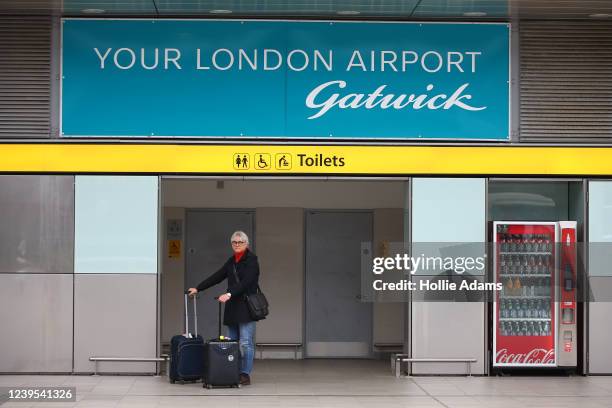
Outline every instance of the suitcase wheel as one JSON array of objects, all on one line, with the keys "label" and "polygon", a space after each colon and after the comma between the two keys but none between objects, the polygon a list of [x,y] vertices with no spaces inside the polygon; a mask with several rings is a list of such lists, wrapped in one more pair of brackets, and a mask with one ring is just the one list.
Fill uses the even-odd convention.
[{"label": "suitcase wheel", "polygon": [[180,384],[183,385],[185,384],[185,381],[184,380],[180,380]]},{"label": "suitcase wheel", "polygon": [[171,384],[175,384],[177,382],[173,379],[171,380],[170,381]]},{"label": "suitcase wheel", "polygon": [[205,385],[208,390],[209,388],[209,390],[213,388],[212,385],[208,384]]}]

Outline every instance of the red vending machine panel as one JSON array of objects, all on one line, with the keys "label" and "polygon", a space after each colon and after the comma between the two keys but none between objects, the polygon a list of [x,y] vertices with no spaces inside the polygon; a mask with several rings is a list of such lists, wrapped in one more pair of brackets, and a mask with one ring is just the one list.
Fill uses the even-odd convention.
[{"label": "red vending machine panel", "polygon": [[493,365],[499,367],[557,367],[557,343],[556,270],[557,260],[556,255],[557,223],[540,223],[494,222],[494,280],[503,284],[502,290],[497,292],[494,301],[494,357]]},{"label": "red vending machine panel", "polygon": [[576,307],[577,303],[576,295],[577,291],[577,255],[576,238],[577,226],[575,221],[562,221],[560,223],[559,262],[559,301],[560,311],[559,318],[558,341],[559,346],[557,360],[558,366],[563,367],[575,367],[577,364],[577,321],[578,315]]}]

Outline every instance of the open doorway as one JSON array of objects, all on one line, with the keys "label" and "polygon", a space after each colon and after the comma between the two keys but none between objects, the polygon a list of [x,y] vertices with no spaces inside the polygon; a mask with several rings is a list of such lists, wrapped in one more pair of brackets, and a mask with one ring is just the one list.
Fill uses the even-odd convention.
[{"label": "open doorway", "polygon": [[[161,285],[161,341],[163,349],[173,335],[184,332],[183,291],[213,273],[230,255],[229,240],[232,232],[242,230],[249,234],[251,247],[258,256],[261,270],[260,284],[270,303],[270,316],[257,324],[256,341],[257,345],[256,358],[292,359],[299,358],[378,358],[391,351],[402,351],[406,342],[407,312],[405,303],[367,302],[360,297],[361,289],[360,268],[361,242],[370,242],[374,253],[380,252],[387,242],[403,242],[408,236],[407,198],[408,184],[407,179],[260,179],[162,178],[163,221],[166,226],[165,247],[163,255]],[[206,338],[217,334],[218,308],[212,298],[225,290],[223,283],[200,295],[198,310],[198,330]],[[170,241],[175,241],[175,249],[171,254]]]}]

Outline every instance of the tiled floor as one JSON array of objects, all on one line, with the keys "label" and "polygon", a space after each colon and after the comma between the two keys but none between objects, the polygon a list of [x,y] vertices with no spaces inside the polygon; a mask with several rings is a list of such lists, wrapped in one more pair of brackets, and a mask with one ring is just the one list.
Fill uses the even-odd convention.
[{"label": "tiled floor", "polygon": [[204,389],[201,384],[170,385],[165,377],[137,376],[54,376],[8,375],[0,376],[0,386],[45,386],[60,385],[77,387],[77,403],[5,403],[2,408],[12,406],[24,408],[35,406],[66,407],[280,407],[394,408],[399,407],[421,408],[438,407],[479,408],[530,408],[543,407],[566,408],[612,408],[612,377],[412,377],[397,379],[391,375],[387,361],[325,360],[286,361],[265,360],[256,362],[253,377],[253,385],[239,389]]}]

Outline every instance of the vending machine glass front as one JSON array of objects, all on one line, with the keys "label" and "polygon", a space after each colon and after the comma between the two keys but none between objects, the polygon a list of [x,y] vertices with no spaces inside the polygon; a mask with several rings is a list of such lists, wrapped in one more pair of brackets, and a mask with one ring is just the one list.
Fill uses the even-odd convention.
[{"label": "vending machine glass front", "polygon": [[496,292],[494,307],[494,366],[556,366],[556,337],[555,292],[556,260],[555,255],[556,223],[530,223],[496,222],[494,226],[495,261],[494,272],[495,280],[502,283],[502,290]]}]

